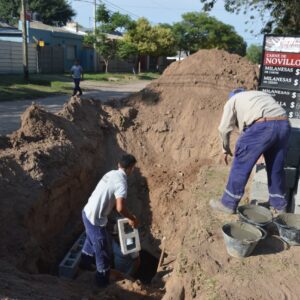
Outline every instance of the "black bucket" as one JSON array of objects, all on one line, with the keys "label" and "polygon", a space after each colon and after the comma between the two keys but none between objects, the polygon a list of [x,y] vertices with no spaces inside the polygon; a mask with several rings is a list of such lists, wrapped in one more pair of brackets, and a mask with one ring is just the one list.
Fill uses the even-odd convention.
[{"label": "black bucket", "polygon": [[251,224],[240,222],[234,222],[223,225],[222,230],[225,243],[228,254],[234,257],[239,258],[247,257],[252,253],[258,242],[266,237],[266,231],[259,227],[255,226]]},{"label": "black bucket", "polygon": [[277,226],[280,236],[280,237],[290,245],[300,245],[300,214],[287,213],[283,213],[276,217],[273,221]]},{"label": "black bucket", "polygon": [[257,226],[264,227],[272,222],[272,214],[270,210],[265,207],[257,205],[249,204],[247,205],[239,206],[237,210],[238,210],[239,217],[241,221],[249,223]]}]

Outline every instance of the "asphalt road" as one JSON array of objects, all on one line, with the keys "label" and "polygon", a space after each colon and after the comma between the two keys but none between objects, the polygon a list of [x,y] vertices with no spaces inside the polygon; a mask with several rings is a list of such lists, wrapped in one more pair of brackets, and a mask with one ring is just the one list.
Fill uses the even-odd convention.
[{"label": "asphalt road", "polygon": [[[0,102],[0,135],[4,135],[9,134],[16,130],[20,127],[20,116],[32,102],[38,103],[48,111],[52,112],[56,112],[60,110],[65,102],[69,101],[70,95],[59,95],[46,98],[31,100],[24,100]],[[82,84],[83,96],[89,96],[103,102],[113,99],[120,99],[140,90],[144,88],[150,81],[143,81],[131,82],[127,84],[113,83],[101,83],[96,85],[95,82],[87,81]]]}]

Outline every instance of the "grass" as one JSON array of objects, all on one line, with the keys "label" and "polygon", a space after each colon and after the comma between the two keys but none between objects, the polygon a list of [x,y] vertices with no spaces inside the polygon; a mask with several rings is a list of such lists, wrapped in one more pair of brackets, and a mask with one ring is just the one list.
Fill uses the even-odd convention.
[{"label": "grass", "polygon": [[152,80],[157,79],[160,75],[157,73],[142,73],[134,75],[135,74],[129,73],[88,73],[84,74],[84,80],[104,81],[122,81],[127,82],[133,80]]},{"label": "grass", "polygon": [[[22,75],[0,75],[0,101],[8,101],[26,99],[35,99],[41,97],[46,97],[58,94],[71,94],[73,86],[70,75],[62,75],[30,74],[30,78],[28,82],[24,80]],[[85,80],[100,81],[113,81],[124,82],[124,83],[135,80],[152,80],[159,77],[159,73],[141,73],[136,75],[128,73],[87,73],[83,75]]]},{"label": "grass", "polygon": [[0,101],[7,101],[25,99],[34,99],[40,97],[45,97],[57,94],[70,93],[72,89],[72,82],[71,78],[61,75],[53,75],[31,74],[28,82],[24,80],[22,75],[0,75]]}]

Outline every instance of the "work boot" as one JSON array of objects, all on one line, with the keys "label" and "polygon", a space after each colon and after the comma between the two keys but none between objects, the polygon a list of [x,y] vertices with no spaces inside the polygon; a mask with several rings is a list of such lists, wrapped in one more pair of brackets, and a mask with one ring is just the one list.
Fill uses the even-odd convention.
[{"label": "work boot", "polygon": [[97,287],[103,288],[107,287],[109,284],[109,282],[110,270],[106,270],[108,271],[99,272],[97,271],[95,276],[96,282],[96,284],[99,286]]},{"label": "work boot", "polygon": [[224,205],[223,204],[221,201],[215,199],[211,199],[209,203],[212,209],[213,209],[220,212],[228,214],[235,214],[235,210],[229,208]]}]

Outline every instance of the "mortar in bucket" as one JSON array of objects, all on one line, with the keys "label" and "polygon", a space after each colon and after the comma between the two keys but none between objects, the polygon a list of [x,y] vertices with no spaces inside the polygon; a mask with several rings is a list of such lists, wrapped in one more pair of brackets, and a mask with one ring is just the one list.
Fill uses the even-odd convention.
[{"label": "mortar in bucket", "polygon": [[281,238],[289,244],[292,245],[300,245],[300,214],[286,213],[277,216],[273,221],[276,225],[278,229]]},{"label": "mortar in bucket", "polygon": [[241,258],[249,256],[253,251],[260,240],[266,238],[266,231],[263,229],[254,225],[248,223],[238,222],[226,223],[222,228],[223,235],[226,247],[228,254],[232,256],[237,258]]},{"label": "mortar in bucket", "polygon": [[257,205],[249,204],[247,205],[243,205],[238,207],[238,212],[240,220],[257,226],[264,227],[272,222],[272,214],[270,210],[265,207]]}]

